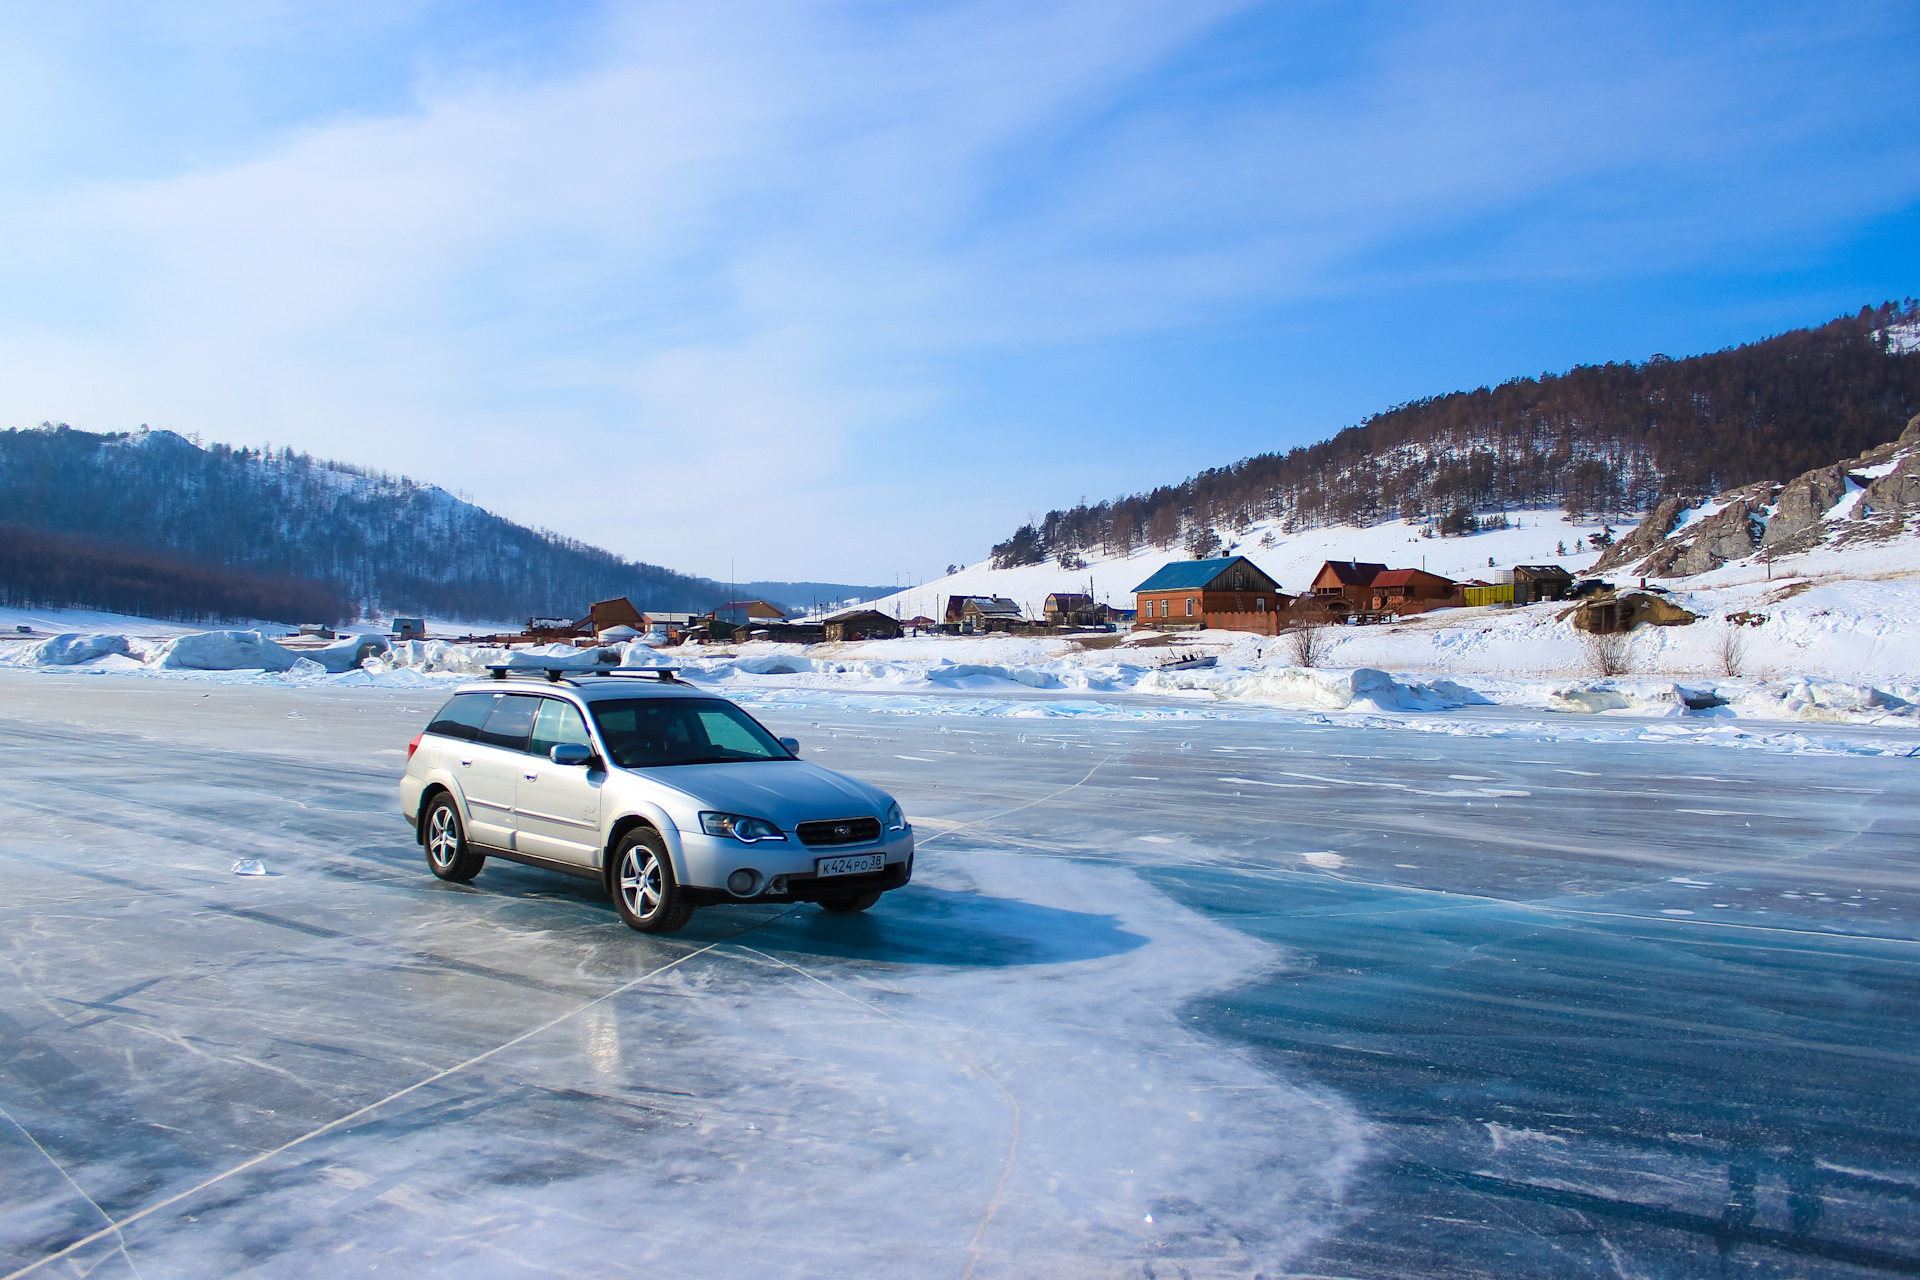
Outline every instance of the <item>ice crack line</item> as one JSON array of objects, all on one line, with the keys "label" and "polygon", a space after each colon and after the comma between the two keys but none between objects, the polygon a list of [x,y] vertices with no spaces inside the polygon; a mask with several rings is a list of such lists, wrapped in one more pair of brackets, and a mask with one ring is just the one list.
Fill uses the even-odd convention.
[{"label": "ice crack line", "polygon": [[[64,1166],[49,1153],[28,1129],[3,1108],[0,1108],[0,1116],[20,1132],[33,1147],[94,1210],[108,1225],[106,1230],[115,1236],[120,1255],[126,1260],[137,1280],[140,1273],[127,1250],[125,1241],[112,1217],[85,1191]],[[92,1237],[97,1239],[104,1232]]]},{"label": "ice crack line", "polygon": [[[1015,1165],[1021,1136],[1022,1111],[1018,1098],[993,1073],[962,1051],[943,1046],[995,1086],[1007,1099],[1012,1109],[1012,1130],[1006,1159],[985,1211],[968,1246],[969,1258],[960,1280],[970,1280],[984,1251],[982,1241],[1003,1200],[1005,1186]],[[775,965],[789,969],[840,997],[846,999],[910,1032],[932,1040],[926,1031],[902,1020],[885,1009],[831,984],[800,966],[742,944],[736,944],[739,949]]]},{"label": "ice crack line", "polygon": [[464,1071],[553,1028],[590,1009],[615,998],[719,946],[728,939],[721,938],[662,965],[521,1034],[366,1105],[116,1221],[101,1210],[109,1225],[10,1273],[0,1280],[15,1280],[108,1236],[120,1236],[122,1229],[314,1139],[333,1132],[419,1090]]},{"label": "ice crack line", "polygon": [[971,821],[957,824],[919,842],[923,845],[967,829],[979,826],[1042,804],[1079,788],[1089,781],[1097,772],[1115,757],[1108,755],[1098,762],[1078,781],[1047,795],[1009,809]]}]

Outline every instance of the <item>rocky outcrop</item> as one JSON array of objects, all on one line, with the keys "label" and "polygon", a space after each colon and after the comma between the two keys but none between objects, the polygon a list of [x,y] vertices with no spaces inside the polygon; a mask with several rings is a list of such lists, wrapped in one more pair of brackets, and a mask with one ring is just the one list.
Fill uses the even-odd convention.
[{"label": "rocky outcrop", "polygon": [[1659,501],[1640,524],[1607,549],[1589,572],[1599,573],[1643,559],[1670,534],[1684,512],[1698,505],[1696,501],[1676,496],[1670,496]]},{"label": "rocky outcrop", "polygon": [[1707,571],[1753,553],[1765,528],[1765,513],[1771,504],[1778,487],[1765,481],[1717,497],[1711,505],[1712,512],[1688,523],[1657,544],[1635,570],[1645,576],[1666,577],[1684,576]]},{"label": "rocky outcrop", "polygon": [[[1595,563],[1596,572],[1632,565],[1630,572],[1652,577],[1672,578],[1705,572],[1761,551],[1771,558],[1829,545],[1838,546],[1920,530],[1920,415],[1914,416],[1898,439],[1848,461],[1808,471],[1784,485],[1761,483],[1725,493],[1702,505],[1671,497],[1659,503],[1644,521]],[[1690,518],[1702,506],[1711,513]]]},{"label": "rocky outcrop", "polygon": [[1790,482],[1782,489],[1772,518],[1767,521],[1761,545],[1776,549],[1818,527],[1827,511],[1836,505],[1847,492],[1847,471],[1837,464],[1808,472]]}]

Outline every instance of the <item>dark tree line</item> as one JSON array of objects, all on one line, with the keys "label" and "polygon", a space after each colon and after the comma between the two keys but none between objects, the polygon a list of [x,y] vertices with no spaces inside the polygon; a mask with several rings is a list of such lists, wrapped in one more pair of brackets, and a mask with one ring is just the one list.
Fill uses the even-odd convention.
[{"label": "dark tree line", "polygon": [[253,573],[189,562],[149,550],[93,543],[10,525],[0,525],[0,603],[13,608],[40,609],[82,608],[177,621],[203,622],[257,619],[292,624],[315,622],[331,625],[348,617],[353,608],[332,585],[307,579]]},{"label": "dark tree line", "polygon": [[1238,531],[1259,520],[1279,517],[1289,529],[1340,523],[1367,524],[1398,518],[1437,522],[1454,512],[1561,506],[1576,514],[1611,517],[1645,509],[1667,495],[1704,496],[1761,479],[1785,479],[1894,439],[1920,406],[1920,355],[1890,351],[1887,329],[1920,321],[1920,302],[1907,298],[1820,326],[1701,356],[1589,366],[1411,402],[1379,413],[1319,444],[1248,458],[1145,493],[1049,513],[992,550],[996,565],[1032,563],[1070,551],[1130,552],[1144,545],[1201,550],[1215,529]]},{"label": "dark tree line", "polygon": [[170,432],[96,435],[62,426],[0,431],[0,521],[95,544],[154,547],[187,562],[275,578],[303,578],[326,584],[335,596],[368,608],[458,618],[512,620],[529,616],[581,616],[591,601],[625,595],[642,609],[703,610],[726,601],[726,586],[620,557],[561,535],[516,525],[431,486],[293,452],[195,444]]}]

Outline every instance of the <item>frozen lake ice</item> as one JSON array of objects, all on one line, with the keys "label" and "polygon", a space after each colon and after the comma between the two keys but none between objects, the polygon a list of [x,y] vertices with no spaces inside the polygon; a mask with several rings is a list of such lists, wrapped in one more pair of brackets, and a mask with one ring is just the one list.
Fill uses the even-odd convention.
[{"label": "frozen lake ice", "polygon": [[766,693],[752,709],[821,763],[869,778],[900,795],[921,836],[915,883],[861,918],[829,917],[813,908],[711,908],[666,940],[632,934],[590,885],[496,861],[467,888],[433,880],[395,807],[404,745],[444,694],[431,689],[319,689],[1,671],[0,938],[0,1275],[1097,1276],[1855,1275],[1920,1273],[1920,851],[1914,758],[1852,751],[1900,732],[1795,727],[1782,749],[1732,750],[1628,720],[1589,734],[1502,715],[1158,717],[981,715],[977,702]]}]

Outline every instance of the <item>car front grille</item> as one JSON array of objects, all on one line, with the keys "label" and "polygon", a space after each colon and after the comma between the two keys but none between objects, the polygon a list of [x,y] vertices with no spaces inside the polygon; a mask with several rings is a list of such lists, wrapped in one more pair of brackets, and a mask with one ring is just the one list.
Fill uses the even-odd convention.
[{"label": "car front grille", "polygon": [[880,833],[880,821],[871,817],[861,817],[799,823],[796,829],[800,841],[809,846],[831,846],[863,843],[878,840]]}]

